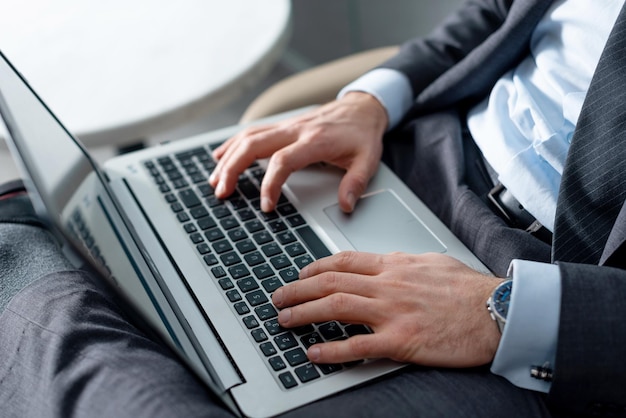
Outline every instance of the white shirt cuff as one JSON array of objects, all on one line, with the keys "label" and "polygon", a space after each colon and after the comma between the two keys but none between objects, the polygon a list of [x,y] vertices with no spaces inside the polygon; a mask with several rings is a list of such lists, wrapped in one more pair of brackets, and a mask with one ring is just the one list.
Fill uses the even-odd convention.
[{"label": "white shirt cuff", "polygon": [[559,269],[556,265],[520,260],[513,260],[509,268],[509,275],[513,280],[511,299],[506,323],[501,340],[491,367],[493,373],[504,377],[516,386],[537,391],[548,392],[551,386],[550,382],[531,377],[531,367],[545,365],[554,370],[559,327],[561,296],[561,281]]},{"label": "white shirt cuff", "polygon": [[386,111],[389,120],[388,129],[389,130],[396,126],[413,104],[413,95],[411,86],[408,78],[402,73],[396,70],[381,68],[370,71],[343,88],[339,93],[337,97],[339,99],[349,92],[358,91],[367,93],[372,95],[382,104]]}]

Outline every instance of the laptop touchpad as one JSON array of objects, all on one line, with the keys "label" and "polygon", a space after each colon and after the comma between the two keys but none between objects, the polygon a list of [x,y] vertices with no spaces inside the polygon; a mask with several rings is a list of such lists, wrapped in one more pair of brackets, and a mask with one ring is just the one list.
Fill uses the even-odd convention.
[{"label": "laptop touchpad", "polygon": [[437,252],[442,253],[446,251],[445,247],[424,225],[417,216],[408,209],[396,195],[387,190],[364,196],[359,200],[353,213],[347,214],[341,211],[338,204],[323,209],[326,214],[354,247],[358,251],[378,253],[387,253],[395,251],[411,253]]}]

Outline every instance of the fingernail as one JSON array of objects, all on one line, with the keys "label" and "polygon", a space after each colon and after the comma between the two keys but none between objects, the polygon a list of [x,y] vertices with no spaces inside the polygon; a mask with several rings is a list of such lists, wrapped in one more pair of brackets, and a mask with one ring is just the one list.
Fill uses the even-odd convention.
[{"label": "fingernail", "polygon": [[292,314],[291,309],[285,309],[281,311],[280,310],[278,317],[279,323],[284,324],[288,324],[291,318]]},{"label": "fingernail", "polygon": [[352,209],[353,209],[355,205],[356,201],[356,198],[354,194],[355,193],[349,192],[346,197],[347,199],[348,204],[351,210]]},{"label": "fingernail", "polygon": [[268,198],[267,197],[263,197],[261,200],[261,208],[263,212],[270,212],[272,207],[272,201]]},{"label": "fingernail", "polygon": [[218,196],[223,194],[225,190],[225,186],[224,182],[220,182],[217,187],[215,191],[215,192]]},{"label": "fingernail", "polygon": [[274,293],[272,297],[272,300],[275,306],[279,307],[282,306],[283,298],[283,290],[279,288]]},{"label": "fingernail", "polygon": [[214,171],[209,177],[209,181],[210,183],[214,183],[216,179],[216,174]]},{"label": "fingernail", "polygon": [[308,350],[308,356],[311,361],[316,362],[320,360],[321,355],[321,351],[319,347],[314,347],[316,346],[312,347]]}]

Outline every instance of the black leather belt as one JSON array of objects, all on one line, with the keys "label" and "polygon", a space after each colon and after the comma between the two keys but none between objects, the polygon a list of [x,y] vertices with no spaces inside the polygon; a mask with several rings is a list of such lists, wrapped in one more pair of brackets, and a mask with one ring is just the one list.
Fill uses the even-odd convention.
[{"label": "black leather belt", "polygon": [[525,230],[550,245],[552,241],[552,233],[533,217],[506,188],[499,182],[488,194],[488,198],[492,205],[492,209],[507,222],[510,226]]}]

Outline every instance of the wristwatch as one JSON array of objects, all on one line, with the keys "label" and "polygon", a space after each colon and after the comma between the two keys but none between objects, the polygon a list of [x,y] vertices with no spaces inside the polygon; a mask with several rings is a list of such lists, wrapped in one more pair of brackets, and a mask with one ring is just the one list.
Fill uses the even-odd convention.
[{"label": "wristwatch", "polygon": [[512,280],[507,280],[498,285],[491,296],[487,301],[487,308],[492,318],[496,322],[501,333],[503,330],[505,325],[508,312],[512,288]]}]

